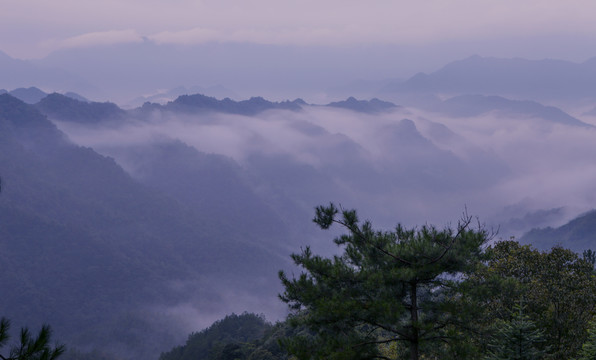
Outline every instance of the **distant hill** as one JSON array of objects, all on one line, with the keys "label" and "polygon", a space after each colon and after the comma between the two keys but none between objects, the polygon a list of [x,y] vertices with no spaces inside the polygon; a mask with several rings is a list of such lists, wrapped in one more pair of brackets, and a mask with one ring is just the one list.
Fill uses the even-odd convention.
[{"label": "distant hill", "polygon": [[231,314],[221,320],[217,321],[208,328],[196,333],[191,334],[185,344],[177,347],[160,356],[160,360],[181,360],[208,359],[209,355],[213,355],[215,348],[230,344],[244,344],[262,338],[266,332],[271,330],[272,325],[268,323],[262,318],[253,314],[245,314],[239,315]]},{"label": "distant hill", "polygon": [[353,97],[349,97],[349,98],[343,101],[335,102],[331,102],[325,106],[331,107],[335,107],[348,109],[354,111],[373,114],[383,112],[390,111],[394,109],[398,108],[398,106],[390,102],[384,101],[374,98],[368,101],[364,100],[358,100]]},{"label": "distant hill", "polygon": [[127,105],[134,107],[138,107],[147,102],[152,103],[165,104],[176,99],[178,97],[183,95],[202,94],[220,99],[227,98],[231,98],[233,99],[238,98],[238,95],[222,86],[218,84],[218,86],[207,87],[193,86],[189,88],[183,87],[178,87],[149,96],[141,96],[134,99]]},{"label": "distant hill", "polygon": [[535,99],[571,99],[596,98],[596,57],[582,63],[548,59],[542,60],[528,60],[519,58],[509,59],[474,56],[465,59],[453,62],[434,72],[429,74],[420,73],[403,82],[393,82],[384,88],[383,92],[423,92],[453,94],[474,94],[499,95],[518,98]]},{"label": "distant hill", "polygon": [[9,92],[9,94],[21,100],[26,103],[30,104],[34,104],[38,102],[42,99],[48,95],[41,90],[35,87],[30,87],[28,88],[18,88],[13,90]]},{"label": "distant hill", "polygon": [[[114,103],[106,102],[101,103],[82,100],[77,98],[85,99],[75,94],[71,96],[53,93],[42,98],[35,106],[43,113],[56,120],[84,123],[98,123],[106,121],[121,120],[127,117],[133,117],[142,118],[152,111],[163,111],[177,113],[191,113],[196,114],[212,112],[253,116],[268,110],[282,110],[299,111],[308,104],[301,99],[296,99],[292,101],[272,102],[261,97],[254,97],[247,100],[237,101],[227,98],[221,100],[201,94],[182,95],[164,105],[147,102],[140,107],[132,110],[123,110]],[[395,104],[374,98],[370,100],[359,100],[351,97],[344,101],[330,103],[324,106],[335,107],[363,113],[375,114],[400,108]]]},{"label": "distant hill", "polygon": [[596,250],[596,210],[592,210],[572,220],[566,224],[557,228],[550,227],[537,229],[532,230],[522,236],[520,242],[525,243],[529,243],[540,249],[548,249],[556,245],[560,245],[578,252],[589,249]]},{"label": "distant hill", "polygon": [[217,321],[208,328],[191,334],[184,345],[177,346],[169,351],[161,354],[158,360],[194,360],[242,358],[257,360],[278,359],[285,359],[289,357],[280,344],[280,340],[299,332],[284,323],[279,323],[274,326],[266,322],[263,318],[253,314],[245,313],[241,315],[231,314]]},{"label": "distant hill", "polygon": [[[237,233],[249,233],[261,239],[261,244],[253,244],[257,246],[267,245],[269,250],[278,249],[282,245],[277,241],[279,234],[285,233],[283,222],[268,205],[254,192],[245,176],[245,170],[232,159],[221,155],[203,153],[179,141],[164,141],[114,150],[115,155],[120,162],[130,164],[128,169],[135,178],[152,189],[156,189],[194,210],[211,221],[219,219],[230,219]],[[204,214],[209,214],[208,219]]]},{"label": "distant hill", "polygon": [[571,116],[560,109],[552,106],[545,106],[539,103],[532,101],[526,101],[512,100],[499,96],[469,95],[463,95],[448,99],[435,106],[433,110],[441,112],[453,117],[466,117],[477,116],[488,112],[495,111],[504,116],[511,115],[526,116],[543,119],[552,122],[566,125],[586,127],[591,127],[593,126]]},{"label": "distant hill", "polygon": [[64,95],[70,98],[80,101],[85,102],[89,102],[89,100],[83,96],[77,93],[70,91],[69,92],[65,92]]},{"label": "distant hill", "polygon": [[[178,342],[187,332],[154,310],[190,303],[213,312],[228,312],[230,305],[224,292],[233,289],[239,293],[276,296],[275,272],[287,265],[286,253],[273,246],[272,231],[277,238],[284,235],[284,226],[279,226],[267,234],[250,231],[250,218],[231,213],[221,217],[221,211],[208,205],[250,196],[229,170],[235,167],[222,157],[206,157],[203,170],[200,162],[187,173],[197,173],[203,183],[194,183],[194,190],[203,202],[202,209],[177,200],[156,186],[144,185],[127,174],[113,159],[100,155],[91,149],[74,145],[36,108],[4,93],[0,98],[0,176],[3,182],[0,199],[0,288],[14,290],[3,292],[0,314],[9,314],[13,321],[35,327],[43,323],[51,323],[57,338],[75,347],[108,349],[125,358],[148,358]],[[230,191],[229,199],[209,198],[209,181]],[[243,204],[242,212],[259,216],[267,208],[262,203],[252,208],[250,204]],[[270,223],[282,223],[269,211]],[[205,156],[192,150],[188,156]],[[165,162],[162,166],[172,168],[174,164]],[[76,101],[59,95],[63,101]],[[176,180],[185,181],[182,174]]]},{"label": "distant hill", "polygon": [[221,100],[203,95],[199,94],[193,95],[183,95],[178,97],[175,101],[167,103],[162,109],[170,111],[195,112],[207,111],[246,115],[253,115],[267,110],[278,109],[290,110],[295,111],[299,111],[305,103],[300,98],[293,101],[275,102],[268,101],[261,97],[253,97],[248,100],[239,101],[235,101],[228,98]]},{"label": "distant hill", "polygon": [[115,104],[107,102],[102,103],[96,102],[88,102],[75,99],[66,95],[62,95],[57,93],[52,93],[43,98],[35,105],[41,112],[54,119],[58,119],[64,121],[68,121],[84,123],[97,123],[103,121],[107,121],[122,120],[126,115],[126,111],[122,110]]},{"label": "distant hill", "polygon": [[[45,92],[36,87],[30,87],[28,88],[18,88],[8,92],[11,95],[17,98],[26,103],[31,104],[35,104],[39,102],[49,94]],[[82,96],[74,92],[67,92],[63,94],[63,96],[79,101],[84,102],[88,102],[88,100]],[[7,90],[0,90],[0,94],[3,93],[7,93]]]}]

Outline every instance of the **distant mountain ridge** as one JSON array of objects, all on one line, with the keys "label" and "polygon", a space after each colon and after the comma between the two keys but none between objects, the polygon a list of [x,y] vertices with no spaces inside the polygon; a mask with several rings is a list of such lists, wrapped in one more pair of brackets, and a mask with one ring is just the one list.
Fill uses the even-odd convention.
[{"label": "distant mountain ridge", "polygon": [[555,123],[573,126],[577,126],[589,128],[593,126],[571,116],[560,109],[552,106],[546,106],[534,101],[528,101],[512,100],[499,96],[469,95],[461,95],[446,100],[434,107],[434,110],[441,112],[454,117],[466,117],[477,116],[492,111],[496,111],[504,115],[519,115],[540,118]]},{"label": "distant mountain ridge", "polygon": [[148,96],[141,96],[134,99],[128,104],[133,107],[138,107],[147,102],[154,103],[164,104],[168,102],[173,101],[178,97],[182,95],[202,94],[220,99],[229,98],[233,99],[238,98],[238,95],[220,85],[205,88],[198,86],[193,86],[189,88],[183,87],[182,86],[171,89],[167,91],[161,91],[156,94]]},{"label": "distant mountain ridge", "polygon": [[332,107],[343,108],[359,112],[373,114],[377,113],[391,111],[400,107],[390,102],[384,101],[374,98],[368,101],[364,100],[358,100],[354,97],[350,97],[344,101],[332,102],[326,105],[328,107]]},{"label": "distant mountain ridge", "polygon": [[9,94],[21,100],[26,103],[30,104],[34,104],[38,102],[42,99],[48,95],[41,90],[35,87],[30,87],[28,88],[18,88],[13,90],[9,92]]},{"label": "distant mountain ridge", "polygon": [[592,58],[582,63],[575,63],[567,61],[546,59],[542,60],[529,60],[518,58],[508,59],[488,57],[481,57],[476,55],[468,58],[450,63],[438,70],[429,74],[419,73],[404,82],[395,82],[385,87],[383,92],[417,92],[459,94],[477,94],[511,96],[533,99],[563,99],[596,98],[596,58]]},{"label": "distant mountain ridge", "polygon": [[[27,88],[18,88],[8,91],[4,89],[0,89],[0,94],[7,93],[28,104],[36,104],[47,96],[50,95],[49,94],[38,88],[34,86]],[[64,96],[80,101],[85,102],[89,102],[86,98],[74,92],[69,91],[63,94]]]},{"label": "distant mountain ridge", "polygon": [[52,93],[42,99],[35,105],[41,112],[54,119],[59,119],[63,121],[68,121],[86,123],[98,123],[102,121],[108,121],[121,120],[126,116],[127,112],[113,103],[106,102],[102,103],[98,102],[89,102],[78,100],[72,97],[56,93]]},{"label": "distant mountain ridge", "polygon": [[[275,272],[286,265],[285,252],[272,240],[286,233],[283,222],[254,195],[231,160],[218,156],[210,156],[182,146],[172,146],[157,150],[164,154],[154,167],[145,166],[148,175],[156,174],[166,180],[187,181],[196,198],[185,203],[174,198],[180,194],[169,194],[159,189],[159,184],[143,184],[126,173],[113,159],[99,154],[92,149],[75,145],[36,107],[7,94],[0,96],[0,176],[3,182],[0,199],[0,287],[16,290],[3,293],[0,314],[8,314],[16,322],[35,326],[41,322],[52,324],[58,338],[75,346],[97,346],[115,351],[120,347],[126,357],[145,358],[170,345],[171,334],[157,334],[158,325],[149,330],[147,321],[161,321],[143,314],[144,307],[173,305],[179,301],[209,304],[222,295],[213,277],[240,291],[269,292],[274,298],[276,283],[257,280],[275,277]],[[170,159],[184,160],[181,156],[199,159],[173,180],[159,170],[176,171],[177,164]],[[251,215],[239,218],[227,210],[231,206]],[[57,94],[53,98],[73,102],[78,106],[89,105]],[[142,348],[127,343],[115,333],[115,329]],[[271,231],[255,231],[255,223],[266,228],[269,221]],[[240,207],[232,204],[239,199],[249,199]],[[202,208],[192,207],[190,201],[201,202]],[[226,191],[228,197],[217,197],[217,191]],[[174,288],[172,284],[186,282],[182,288]]]},{"label": "distant mountain ridge", "polygon": [[[561,100],[596,99],[596,57],[580,63],[553,59],[533,60],[518,58],[502,58],[474,56],[451,62],[433,72],[417,74],[404,81],[395,79],[389,67],[382,73],[374,69],[376,82],[362,74],[353,74],[344,70],[327,78],[326,74],[286,66],[294,60],[292,53],[280,48],[253,45],[257,49],[272,56],[265,61],[271,65],[266,67],[252,59],[246,59],[246,67],[239,67],[240,71],[229,71],[230,62],[222,60],[238,55],[241,50],[230,44],[216,46],[209,44],[183,49],[146,43],[119,45],[108,49],[100,46],[83,49],[63,49],[38,60],[18,60],[0,52],[0,67],[3,77],[3,87],[8,88],[37,86],[52,90],[69,89],[96,99],[107,99],[136,107],[144,101],[164,102],[182,94],[176,92],[176,86],[205,83],[224,84],[235,91],[214,87],[203,87],[204,92],[190,86],[188,93],[199,92],[218,97],[235,95],[237,79],[246,86],[255,84],[252,91],[269,96],[277,94],[273,88],[283,88],[292,81],[302,87],[310,87],[309,94],[336,88],[347,81],[356,84],[341,92],[342,96],[355,95],[362,97],[384,97],[388,94],[444,94],[451,95],[472,94],[497,95],[519,99],[528,99],[540,101],[556,99]],[[315,68],[320,68],[320,63],[330,61],[321,58],[314,49],[303,50],[309,54],[309,63]],[[297,88],[289,97],[298,91],[303,97],[308,95]],[[131,59],[137,59],[136,65],[130,67]],[[307,86],[301,78],[310,79]],[[164,68],[164,63],[170,63],[169,69]],[[158,94],[154,97],[139,94]],[[179,55],[167,56],[168,52]],[[173,89],[164,93],[162,89]],[[107,93],[115,97],[109,99]],[[204,56],[205,52],[213,56]],[[235,63],[240,60],[228,60]]]},{"label": "distant mountain ridge", "polygon": [[553,246],[558,245],[568,248],[580,253],[585,250],[591,249],[596,251],[596,210],[593,210],[579,216],[565,224],[559,227],[555,228],[550,227],[535,229],[528,232],[521,237],[520,241],[524,243],[529,243],[540,249],[548,249]]},{"label": "distant mountain ridge", "polygon": [[[38,98],[44,95],[40,100],[33,102],[40,111],[53,119],[64,121],[87,123],[98,123],[104,121],[122,120],[126,117],[133,117],[142,118],[152,111],[157,111],[196,114],[211,112],[252,116],[268,110],[279,110],[300,111],[305,106],[313,106],[300,99],[296,99],[291,101],[273,102],[260,97],[253,97],[247,100],[237,101],[227,98],[221,100],[201,94],[182,95],[164,105],[146,102],[142,107],[129,110],[125,110],[113,103],[87,101],[76,94],[64,95],[56,93],[46,94],[36,88],[25,89],[29,93],[39,94]],[[351,96],[346,101],[332,102],[324,106],[329,107],[342,108],[353,111],[372,114],[390,111],[400,107],[392,103],[374,98],[370,100],[358,100]],[[16,94],[22,94],[22,90]],[[29,95],[30,99],[34,95]]]},{"label": "distant mountain ridge", "polygon": [[297,99],[293,101],[275,102],[268,101],[261,97],[253,97],[248,100],[236,101],[226,98],[222,100],[218,100],[215,98],[199,94],[192,95],[182,95],[172,102],[167,103],[162,109],[166,110],[181,111],[186,112],[209,111],[215,111],[233,114],[252,115],[268,110],[279,109],[297,111],[301,110],[302,106],[306,104],[303,100]]}]

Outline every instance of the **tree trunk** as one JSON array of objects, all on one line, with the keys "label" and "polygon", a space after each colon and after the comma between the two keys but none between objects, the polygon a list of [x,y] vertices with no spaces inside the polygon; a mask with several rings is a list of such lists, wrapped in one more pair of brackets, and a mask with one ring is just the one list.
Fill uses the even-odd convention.
[{"label": "tree trunk", "polygon": [[417,285],[415,281],[410,283],[411,288],[410,299],[410,308],[412,329],[412,333],[410,345],[410,360],[418,360],[419,356],[419,338],[418,319],[417,296]]}]

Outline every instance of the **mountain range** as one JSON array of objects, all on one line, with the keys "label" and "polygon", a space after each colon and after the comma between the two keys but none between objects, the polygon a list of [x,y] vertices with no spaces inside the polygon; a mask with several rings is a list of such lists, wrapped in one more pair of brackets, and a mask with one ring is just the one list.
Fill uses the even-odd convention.
[{"label": "mountain range", "polygon": [[395,82],[386,86],[382,91],[390,93],[413,92],[453,94],[471,94],[498,95],[517,99],[550,100],[560,99],[576,101],[587,99],[594,100],[596,93],[596,58],[589,59],[582,63],[575,63],[566,61],[546,59],[542,60],[530,60],[518,58],[508,59],[473,56],[465,59],[453,62],[429,74],[419,73],[404,82]]},{"label": "mountain range", "polygon": [[[140,170],[147,179],[146,184],[134,179],[110,158],[101,155],[91,149],[72,144],[63,133],[35,108],[7,94],[0,96],[0,164],[2,183],[0,202],[1,243],[0,280],[2,288],[16,290],[4,292],[0,313],[9,314],[14,321],[32,326],[42,323],[53,324],[58,338],[67,339],[69,344],[86,348],[90,344],[106,346],[127,356],[148,356],[172,344],[176,331],[154,315],[152,329],[163,329],[156,332],[147,332],[145,311],[156,306],[164,308],[192,300],[197,307],[216,307],[212,311],[227,312],[224,303],[235,299],[219,299],[220,308],[214,305],[224,283],[240,292],[275,294],[276,284],[259,280],[274,276],[277,270],[287,266],[286,244],[279,244],[279,237],[289,239],[282,220],[254,194],[232,160],[219,156],[203,154],[180,144],[158,146],[153,149],[138,149],[140,156],[152,156],[154,161]],[[143,328],[143,337],[133,341],[143,343],[144,348],[130,348],[127,338],[120,338],[112,331],[133,320],[142,328],[131,327],[128,338]],[[178,167],[167,159],[192,161],[193,167]],[[146,347],[148,338],[154,346]],[[184,173],[176,173],[176,169],[184,169]],[[95,324],[85,328],[81,324]]]},{"label": "mountain range", "polygon": [[511,100],[500,96],[470,95],[460,95],[447,99],[432,107],[433,110],[453,117],[467,117],[480,116],[484,114],[492,112],[497,114],[502,117],[506,117],[513,118],[521,116],[525,116],[533,118],[546,120],[555,123],[574,126],[585,127],[592,127],[592,125],[586,123],[568,114],[556,107],[550,106],[546,106],[534,101]]},{"label": "mountain range", "polygon": [[[314,48],[288,48],[260,45],[243,45],[256,48],[248,53],[259,54],[248,58],[244,55],[248,49],[233,44],[205,44],[190,48],[181,48],[147,42],[143,43],[61,50],[37,60],[18,60],[0,52],[0,66],[3,76],[3,86],[11,88],[37,86],[50,92],[68,89],[92,99],[116,99],[118,103],[138,106],[145,101],[161,102],[170,101],[181,95],[199,92],[218,97],[240,98],[242,93],[260,93],[270,98],[288,98],[296,94],[307,94],[314,99],[324,89],[328,99],[343,95],[348,91],[367,97],[380,97],[395,100],[428,94],[445,94],[449,96],[468,94],[496,95],[517,100],[585,102],[593,101],[596,97],[596,57],[580,63],[553,59],[533,60],[518,58],[500,58],[473,56],[452,62],[435,71],[395,79],[386,61],[376,63],[372,55],[367,57],[367,63],[373,62],[376,66],[366,68],[350,66],[363,57],[363,53],[337,50],[333,51]],[[398,50],[390,54],[379,54],[380,58],[388,56],[400,57]],[[368,50],[373,54],[381,50],[373,47]],[[302,60],[301,66],[296,66],[296,62]]]},{"label": "mountain range", "polygon": [[[0,287],[9,290],[0,304],[0,314],[9,314],[14,322],[34,327],[50,322],[58,337],[82,352],[103,348],[124,359],[150,358],[227,313],[251,311],[279,319],[286,311],[277,299],[277,270],[293,271],[289,255],[308,245],[318,252],[333,254],[333,233],[319,233],[311,222],[314,207],[331,201],[346,207],[356,207],[365,219],[372,219],[377,228],[390,228],[398,222],[410,225],[456,221],[462,208],[480,214],[491,225],[504,224],[501,233],[544,248],[560,243],[577,251],[593,247],[594,213],[584,211],[591,207],[594,126],[578,110],[571,115],[547,100],[594,99],[593,62],[578,63],[473,57],[447,65],[436,72],[392,83],[376,92],[394,100],[346,98],[316,106],[301,99],[274,101],[257,96],[240,101],[233,95],[218,98],[192,92],[192,86],[136,98],[144,104],[130,108],[80,95],[97,94],[110,78],[96,84],[92,73],[78,79],[88,66],[98,65],[97,75],[108,53],[72,68],[60,81],[48,72],[80,59],[81,53],[73,50],[38,61],[19,61],[0,54],[1,71],[17,71],[1,86],[16,89],[0,91]],[[130,80],[155,70],[157,59],[125,78]],[[397,100],[419,97],[421,106],[408,107]],[[280,83],[288,80],[281,65],[274,71]],[[151,55],[152,48],[140,45],[135,51]],[[149,78],[138,87],[154,87]],[[581,212],[581,216],[561,227],[557,227]]]},{"label": "mountain range", "polygon": [[596,250],[596,242],[594,241],[596,233],[596,210],[592,210],[573,219],[567,223],[558,227],[546,227],[533,229],[525,234],[520,239],[521,242],[533,245],[542,250],[547,250],[554,246],[560,246],[571,249],[581,254],[584,250]]}]

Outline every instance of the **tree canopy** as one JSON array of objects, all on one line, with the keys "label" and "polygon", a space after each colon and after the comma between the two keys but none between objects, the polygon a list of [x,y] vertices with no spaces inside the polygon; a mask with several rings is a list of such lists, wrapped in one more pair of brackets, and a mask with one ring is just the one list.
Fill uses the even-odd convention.
[{"label": "tree canopy", "polygon": [[488,260],[484,266],[478,268],[470,279],[470,287],[476,291],[474,298],[476,302],[475,307],[482,310],[476,318],[476,324],[484,334],[479,342],[492,332],[492,325],[499,322],[512,320],[512,310],[521,299],[524,303],[525,314],[544,334],[544,341],[541,346],[548,347],[548,359],[569,359],[578,353],[587,339],[589,326],[596,309],[596,277],[594,277],[594,266],[590,259],[591,252],[586,252],[584,258],[572,251],[558,246],[553,247],[550,251],[539,251],[528,245],[522,245],[514,240],[497,242],[487,249]]},{"label": "tree canopy", "polygon": [[[27,328],[22,328],[20,332],[19,342],[11,347],[7,356],[0,353],[0,359],[5,360],[55,360],[64,353],[65,349],[64,345],[56,345],[52,347],[50,343],[51,333],[50,326],[44,325],[35,338]],[[6,345],[9,339],[10,321],[5,318],[0,318],[0,350]]]},{"label": "tree canopy", "polygon": [[259,315],[248,313],[244,313],[240,315],[231,314],[216,322],[205,330],[191,334],[185,344],[174,348],[168,352],[160,354],[159,360],[222,360],[226,359],[237,360],[281,360],[286,359],[285,352],[281,349],[277,340],[286,336],[286,332],[291,332],[290,328],[283,323],[272,325]]},{"label": "tree canopy", "polygon": [[292,321],[297,325],[305,325],[312,333],[311,337],[296,337],[286,343],[290,352],[302,359],[319,358],[355,359],[370,358],[396,358],[405,343],[411,360],[419,359],[422,354],[430,354],[445,344],[450,351],[455,351],[461,330],[465,325],[465,302],[460,301],[463,294],[460,284],[480,259],[489,234],[482,228],[472,229],[472,217],[465,214],[454,229],[448,227],[441,229],[428,225],[408,230],[399,224],[393,231],[376,231],[368,220],[361,224],[355,210],[341,210],[332,204],[316,208],[315,222],[324,230],[336,224],[348,231],[334,240],[343,253],[330,258],[314,255],[308,246],[300,254],[292,254],[293,261],[304,270],[298,278],[290,278],[282,271],[279,275],[286,290],[279,296],[293,311]]}]

